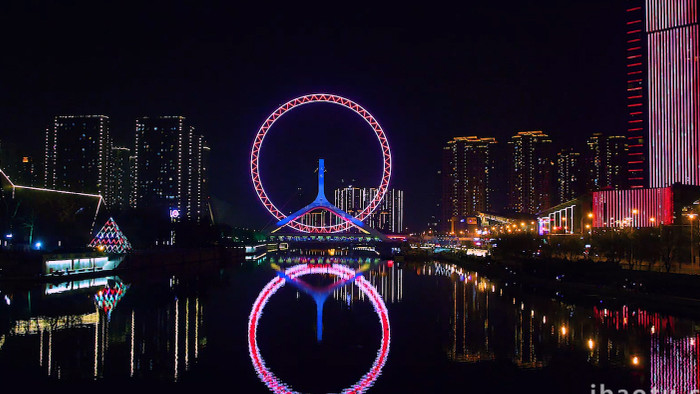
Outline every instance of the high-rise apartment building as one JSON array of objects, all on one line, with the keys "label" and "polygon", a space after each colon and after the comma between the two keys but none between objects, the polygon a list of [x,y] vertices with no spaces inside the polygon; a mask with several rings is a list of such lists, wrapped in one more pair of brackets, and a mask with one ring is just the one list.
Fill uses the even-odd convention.
[{"label": "high-rise apartment building", "polygon": [[44,177],[44,186],[48,188],[77,192],[102,194],[107,201],[109,192],[107,185],[110,157],[109,118],[103,115],[76,115],[72,116],[56,116],[52,125],[47,129],[45,142]]},{"label": "high-rise apartment building", "polygon": [[583,176],[585,173],[582,169],[582,159],[581,154],[570,149],[566,149],[557,153],[557,159],[556,163],[557,173],[557,203],[559,204],[574,199],[584,192],[584,181]]},{"label": "high-rise apartment building", "polygon": [[106,202],[110,208],[122,210],[128,208],[131,191],[131,178],[130,155],[131,151],[129,148],[112,146],[109,167],[109,176],[108,183],[110,200]]},{"label": "high-rise apartment building", "polygon": [[143,117],[136,120],[136,138],[133,158],[131,204],[135,208],[144,208],[156,210],[163,215],[169,214],[173,220],[200,220],[208,215],[208,195],[207,164],[209,148],[202,136],[194,134],[194,128],[181,116],[161,116],[159,117]]},{"label": "high-rise apartment building", "polygon": [[700,38],[698,24],[698,8],[696,0],[629,0],[627,7],[626,32],[628,135],[629,146],[628,161],[629,183],[632,188],[653,187],[664,187],[677,182],[687,184],[700,185],[700,61]]},{"label": "high-rise apartment building", "polygon": [[43,186],[43,179],[40,175],[41,171],[40,164],[35,160],[36,156],[30,152],[20,148],[16,145],[5,141],[0,141],[0,168],[15,184],[34,187]]},{"label": "high-rise apartment building", "polygon": [[443,148],[441,178],[442,176],[442,199],[441,203],[442,211],[442,231],[455,228],[455,223],[465,223],[466,218],[475,216],[480,212],[488,211],[492,209],[493,184],[496,140],[492,138],[481,138],[475,136],[455,137]]},{"label": "high-rise apartment building", "polygon": [[629,187],[628,172],[628,156],[629,150],[627,137],[621,136],[608,136],[601,133],[595,133],[587,139],[586,144],[585,164],[586,170],[586,190],[591,191],[595,191],[607,189],[624,189]]},{"label": "high-rise apartment building", "polygon": [[[388,189],[383,199],[376,209],[364,222],[372,228],[384,233],[400,233],[404,231],[404,195],[402,190],[392,189]],[[335,204],[337,207],[351,215],[356,216],[371,202],[377,192],[377,188],[363,188],[348,186],[348,187],[336,189],[334,194]],[[320,218],[315,218],[309,217],[308,221],[312,219],[314,224],[323,225],[327,223]]]},{"label": "high-rise apartment building", "polygon": [[554,183],[554,162],[552,142],[548,135],[540,131],[524,131],[514,135],[509,142],[509,156],[507,160],[511,160],[509,183],[509,208],[516,212],[534,214],[553,205]]}]

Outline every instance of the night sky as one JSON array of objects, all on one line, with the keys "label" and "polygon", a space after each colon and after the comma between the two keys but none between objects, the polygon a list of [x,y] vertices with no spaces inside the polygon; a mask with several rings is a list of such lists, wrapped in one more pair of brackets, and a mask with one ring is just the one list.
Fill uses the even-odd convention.
[{"label": "night sky", "polygon": [[[441,146],[456,135],[492,136],[503,142],[517,131],[543,130],[551,135],[557,147],[582,147],[585,138],[594,132],[623,134],[625,124],[624,1],[560,1],[530,2],[476,2],[458,7],[428,2],[414,8],[377,6],[352,2],[330,2],[307,8],[297,2],[280,9],[266,2],[257,10],[231,1],[222,6],[177,5],[167,2],[127,7],[120,2],[57,2],[52,5],[3,4],[0,13],[2,52],[0,59],[0,139],[16,142],[37,153],[42,153],[45,128],[57,114],[104,114],[110,116],[115,143],[133,148],[136,116],[184,115],[211,144],[211,193],[220,220],[238,226],[264,227],[272,222],[254,194],[249,176],[249,154],[254,135],[267,116],[283,102],[306,93],[326,92],[348,97],[369,110],[383,126],[390,142],[394,161],[392,186],[405,190],[408,231],[421,231],[437,208]],[[312,200],[315,193],[315,160],[325,158],[329,186],[351,183],[360,186],[378,185],[381,164],[378,144],[371,130],[357,115],[331,104],[316,104],[293,111],[279,121],[266,139],[262,159],[262,177],[270,196],[282,210],[294,211]]]}]

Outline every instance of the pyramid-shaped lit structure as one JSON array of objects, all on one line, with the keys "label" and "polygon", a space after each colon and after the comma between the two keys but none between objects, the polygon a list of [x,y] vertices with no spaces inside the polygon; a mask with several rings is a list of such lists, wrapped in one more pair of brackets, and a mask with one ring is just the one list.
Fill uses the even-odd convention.
[{"label": "pyramid-shaped lit structure", "polygon": [[103,245],[105,253],[110,253],[121,254],[126,253],[132,250],[132,246],[122,232],[112,217],[110,217],[88,246],[90,247],[97,248]]}]

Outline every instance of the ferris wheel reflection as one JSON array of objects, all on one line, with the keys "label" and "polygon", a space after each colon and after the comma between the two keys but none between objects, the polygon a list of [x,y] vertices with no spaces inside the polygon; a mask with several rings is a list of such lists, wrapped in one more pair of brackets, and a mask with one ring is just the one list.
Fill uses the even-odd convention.
[{"label": "ferris wheel reflection", "polygon": [[[287,384],[279,380],[266,365],[257,343],[257,328],[264,308],[269,299],[281,288],[287,283],[307,294],[313,298],[317,306],[317,340],[322,341],[322,323],[323,305],[328,297],[336,289],[345,285],[354,284],[370,300],[379,319],[382,334],[379,351],[369,371],[361,377],[359,381],[341,392],[345,393],[354,392],[363,392],[372,386],[379,376],[388,356],[390,344],[390,327],[387,308],[377,289],[366,280],[362,274],[365,267],[356,270],[340,264],[299,264],[283,270],[273,264],[278,274],[262,289],[254,303],[249,317],[248,328],[248,344],[250,356],[255,370],[261,380],[273,393],[291,393],[296,392]],[[318,288],[309,285],[299,278],[311,274],[325,274],[337,277],[338,281],[326,287]]]}]

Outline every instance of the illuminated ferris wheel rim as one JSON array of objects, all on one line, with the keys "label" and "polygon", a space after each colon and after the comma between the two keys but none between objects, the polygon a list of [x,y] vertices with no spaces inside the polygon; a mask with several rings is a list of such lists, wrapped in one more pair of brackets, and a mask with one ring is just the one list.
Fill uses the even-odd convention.
[{"label": "illuminated ferris wheel rim", "polygon": [[[278,209],[267,195],[262,184],[259,167],[260,153],[265,136],[274,123],[283,115],[292,109],[309,103],[330,103],[339,105],[349,109],[362,117],[372,128],[380,144],[383,157],[383,175],[375,196],[370,202],[355,218],[362,221],[375,211],[386,194],[391,176],[391,154],[388,141],[381,126],[369,112],[358,104],[346,98],[332,94],[319,93],[301,96],[287,102],[279,107],[263,122],[256,135],[251,152],[250,164],[251,176],[256,194],[267,210],[278,220],[288,217]],[[351,222],[344,221],[338,224],[325,226],[312,226],[304,224],[298,218],[287,224],[292,228],[309,233],[332,233],[346,230],[352,226]]]},{"label": "illuminated ferris wheel rim", "polygon": [[[248,324],[248,340],[249,354],[254,367],[259,377],[268,388],[275,393],[296,393],[288,385],[280,381],[266,366],[257,344],[257,327],[265,305],[268,301],[286,282],[284,278],[277,276],[267,283],[258,296],[252,307]],[[386,305],[377,290],[362,276],[358,276],[354,283],[368,298],[373,305],[382,326],[382,334],[381,345],[376,358],[370,369],[357,383],[342,391],[342,393],[362,393],[372,386],[379,376],[387,359],[390,346],[390,327]],[[350,279],[356,274],[355,270],[340,264],[325,264],[319,265],[299,264],[284,270],[291,279],[310,274],[332,274],[344,280]]]}]

